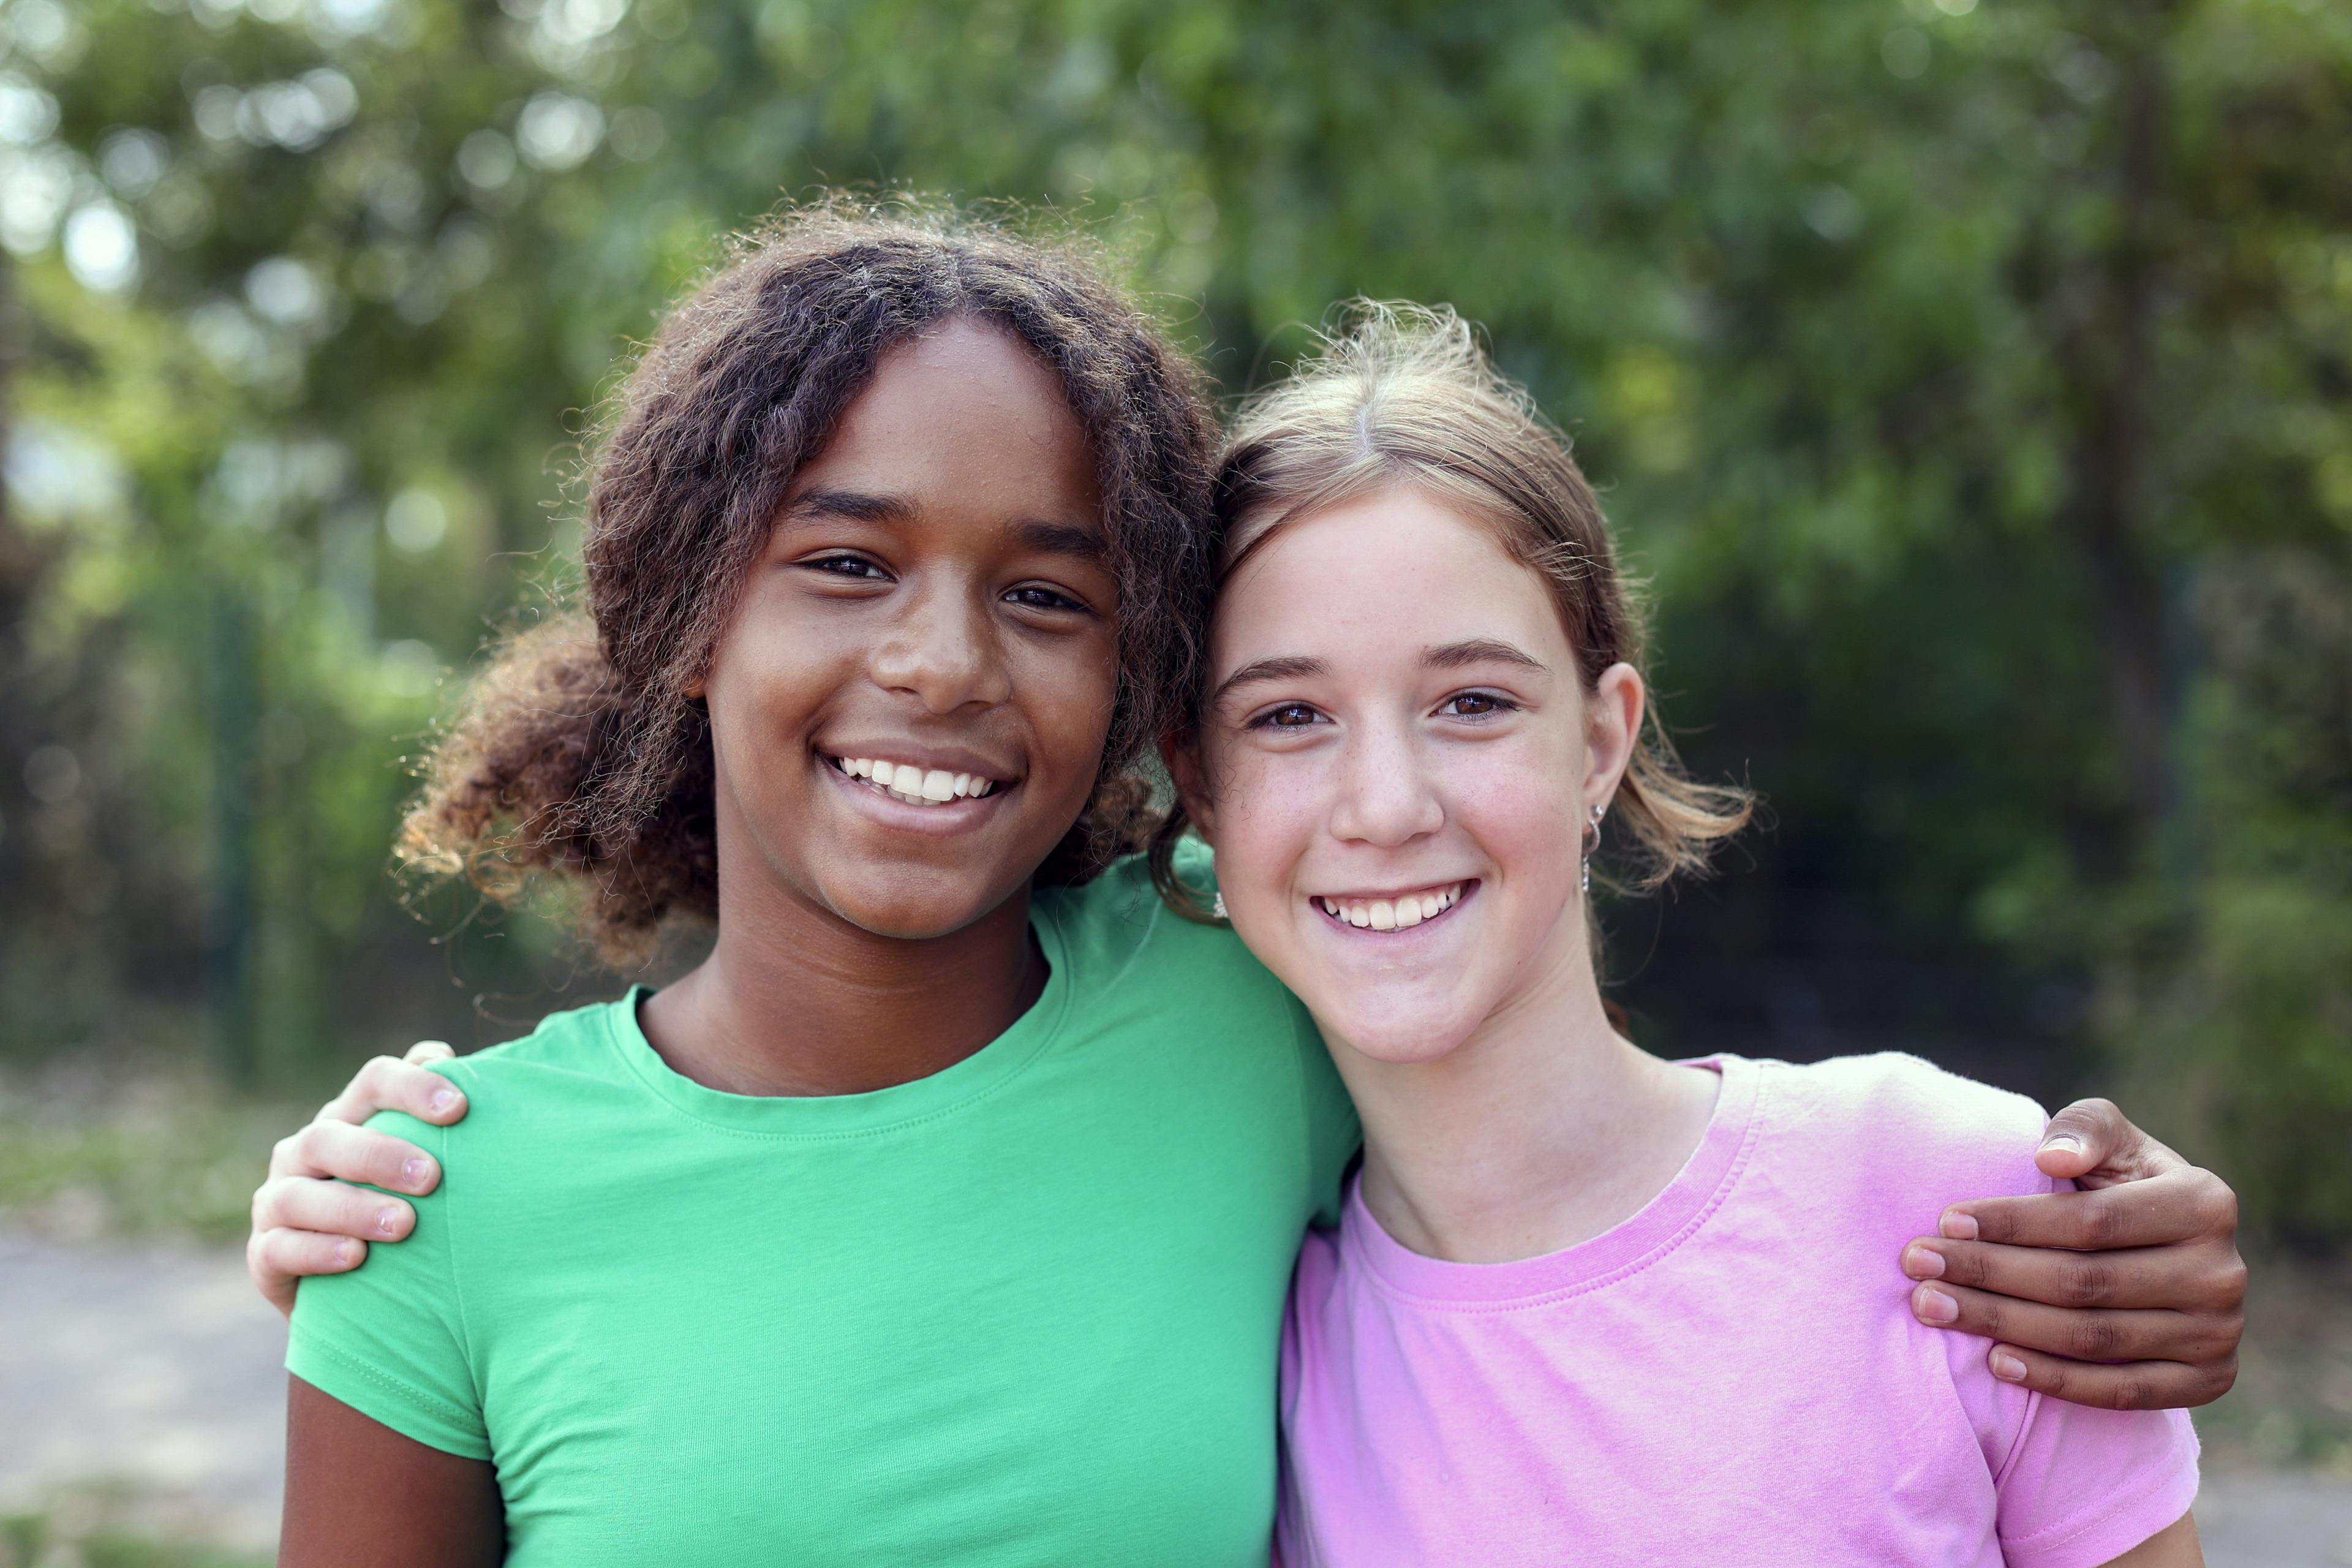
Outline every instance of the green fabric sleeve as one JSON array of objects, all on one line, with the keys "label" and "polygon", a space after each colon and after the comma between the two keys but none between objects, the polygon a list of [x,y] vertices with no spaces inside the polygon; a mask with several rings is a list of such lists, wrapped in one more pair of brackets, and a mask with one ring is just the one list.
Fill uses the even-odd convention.
[{"label": "green fabric sleeve", "polygon": [[1343,1210],[1347,1173],[1361,1147],[1362,1134],[1356,1109],[1306,1007],[1293,1001],[1291,1007],[1299,1058],[1310,1164],[1311,1225],[1321,1229],[1338,1226]]},{"label": "green fabric sleeve", "polygon": [[413,1234],[403,1242],[373,1242],[362,1265],[349,1273],[311,1277],[301,1282],[290,1326],[286,1366],[290,1373],[352,1408],[424,1444],[461,1457],[488,1459],[491,1453],[468,1349],[456,1274],[449,1198],[450,1185],[462,1179],[447,1168],[446,1131],[396,1112],[382,1112],[367,1125],[415,1143],[443,1162],[443,1182],[432,1194],[409,1199],[417,1214]]},{"label": "green fabric sleeve", "polygon": [[[1338,1226],[1344,1205],[1346,1176],[1361,1148],[1362,1135],[1356,1110],[1309,1014],[1295,998],[1286,996],[1292,1038],[1297,1057],[1309,1159],[1310,1223],[1320,1229]],[[1213,851],[1196,836],[1188,835],[1177,846],[1173,864],[1181,879],[1209,896],[1218,885]]]}]

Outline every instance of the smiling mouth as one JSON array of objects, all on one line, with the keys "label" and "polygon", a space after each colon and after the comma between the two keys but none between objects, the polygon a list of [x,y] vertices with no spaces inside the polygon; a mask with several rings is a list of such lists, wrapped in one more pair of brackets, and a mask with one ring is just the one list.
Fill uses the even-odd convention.
[{"label": "smiling mouth", "polygon": [[893,799],[917,806],[941,806],[960,800],[982,798],[1005,786],[1004,783],[978,774],[918,767],[884,759],[827,756],[825,761],[845,774]]},{"label": "smiling mouth", "polygon": [[1475,879],[1435,886],[1378,898],[1316,897],[1309,900],[1332,922],[1355,929],[1389,931],[1412,928],[1438,919],[1451,911],[1475,884]]}]

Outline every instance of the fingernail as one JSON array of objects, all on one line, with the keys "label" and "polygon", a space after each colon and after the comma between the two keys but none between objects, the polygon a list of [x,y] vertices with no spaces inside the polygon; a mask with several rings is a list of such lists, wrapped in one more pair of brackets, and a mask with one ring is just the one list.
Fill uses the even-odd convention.
[{"label": "fingernail", "polygon": [[2047,1138],[2042,1148],[2045,1151],[2057,1151],[2074,1153],[2083,1152],[2084,1143],[2080,1138],[2071,1133],[2059,1133]]},{"label": "fingernail", "polygon": [[1958,1211],[1946,1211],[1939,1221],[1939,1235],[1949,1239],[1972,1240],[1978,1238],[1979,1227],[1976,1217]]},{"label": "fingernail", "polygon": [[1996,1350],[1990,1355],[1990,1366],[1994,1375],[2005,1381],[2021,1382],[2027,1374],[2027,1368],[2021,1359],[2006,1352]]},{"label": "fingernail", "polygon": [[379,1210],[376,1219],[376,1228],[380,1234],[389,1237],[394,1234],[400,1212],[394,1206],[387,1205]]},{"label": "fingernail", "polygon": [[414,1188],[422,1189],[429,1176],[429,1164],[424,1158],[412,1158],[404,1163],[402,1171],[404,1184]]},{"label": "fingernail", "polygon": [[1941,1255],[1923,1246],[1914,1245],[1906,1249],[1904,1259],[1905,1272],[1916,1279],[1931,1279],[1942,1277],[1945,1271],[1945,1261]]},{"label": "fingernail", "polygon": [[360,1244],[352,1240],[344,1240],[336,1244],[333,1256],[336,1263],[346,1267],[356,1265],[362,1256]]},{"label": "fingernail", "polygon": [[1958,1316],[1959,1309],[1957,1300],[1947,1294],[1931,1287],[1922,1287],[1915,1295],[1915,1310],[1922,1321],[1933,1324],[1946,1324],[1955,1321]]},{"label": "fingernail", "polygon": [[431,1110],[437,1114],[446,1113],[457,1108],[461,1096],[454,1089],[443,1089],[434,1092],[430,1103]]}]

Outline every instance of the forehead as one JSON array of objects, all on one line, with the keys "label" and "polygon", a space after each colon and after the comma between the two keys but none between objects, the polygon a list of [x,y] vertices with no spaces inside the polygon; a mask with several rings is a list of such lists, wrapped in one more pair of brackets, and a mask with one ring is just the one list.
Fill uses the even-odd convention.
[{"label": "forehead", "polygon": [[824,449],[796,474],[793,489],[852,486],[937,503],[989,504],[1096,517],[1100,502],[1089,444],[1055,373],[1024,344],[993,325],[958,317],[936,325],[880,355],[869,384],[848,405]]},{"label": "forehead", "polygon": [[1228,577],[1215,609],[1213,659],[1221,668],[1269,654],[1347,649],[1355,657],[1394,647],[1411,657],[1427,646],[1482,637],[1503,637],[1548,661],[1570,654],[1547,579],[1508,553],[1493,524],[1419,489],[1402,488],[1349,500],[1304,517],[1287,519]]}]

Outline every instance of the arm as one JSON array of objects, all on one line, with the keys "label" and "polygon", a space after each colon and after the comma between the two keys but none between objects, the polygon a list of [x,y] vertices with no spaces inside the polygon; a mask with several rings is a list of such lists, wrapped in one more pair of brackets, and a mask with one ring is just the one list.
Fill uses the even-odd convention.
[{"label": "arm", "polygon": [[2080,1190],[1963,1202],[1945,1210],[1938,1237],[1916,1238],[1903,1250],[1902,1268],[1914,1280],[1913,1310],[1924,1323],[1994,1339],[1988,1363],[1994,1375],[2063,1400],[2114,1409],[2189,1408],[2218,1399],[2234,1382],[2247,1274],[2235,1243],[2238,1205],[2228,1185],[2138,1130],[2109,1101],[2094,1100],[2070,1105],[2050,1121],[2036,1163],[2046,1175],[2073,1180]]},{"label": "arm", "polygon": [[400,1241],[414,1229],[414,1210],[406,1203],[347,1184],[358,1181],[418,1195],[432,1192],[441,1178],[437,1162],[415,1145],[360,1126],[378,1110],[399,1110],[436,1126],[453,1123],[467,1114],[463,1091],[422,1064],[454,1055],[444,1042],[417,1043],[403,1060],[379,1057],[365,1064],[341,1094],[323,1107],[312,1122],[274,1147],[268,1178],[254,1194],[247,1253],[248,1273],[263,1295],[283,1313],[291,1313],[300,1276],[346,1272],[363,1261],[370,1241]]},{"label": "arm", "polygon": [[490,1462],[453,1455],[417,1442],[293,1376],[289,1378],[287,1480],[278,1563],[283,1568],[468,1568],[501,1563],[505,1547],[502,1502]]},{"label": "arm", "polygon": [[2193,1516],[2186,1513],[2179,1520],[2126,1553],[2111,1560],[2105,1568],[2203,1568],[2204,1562]]}]

